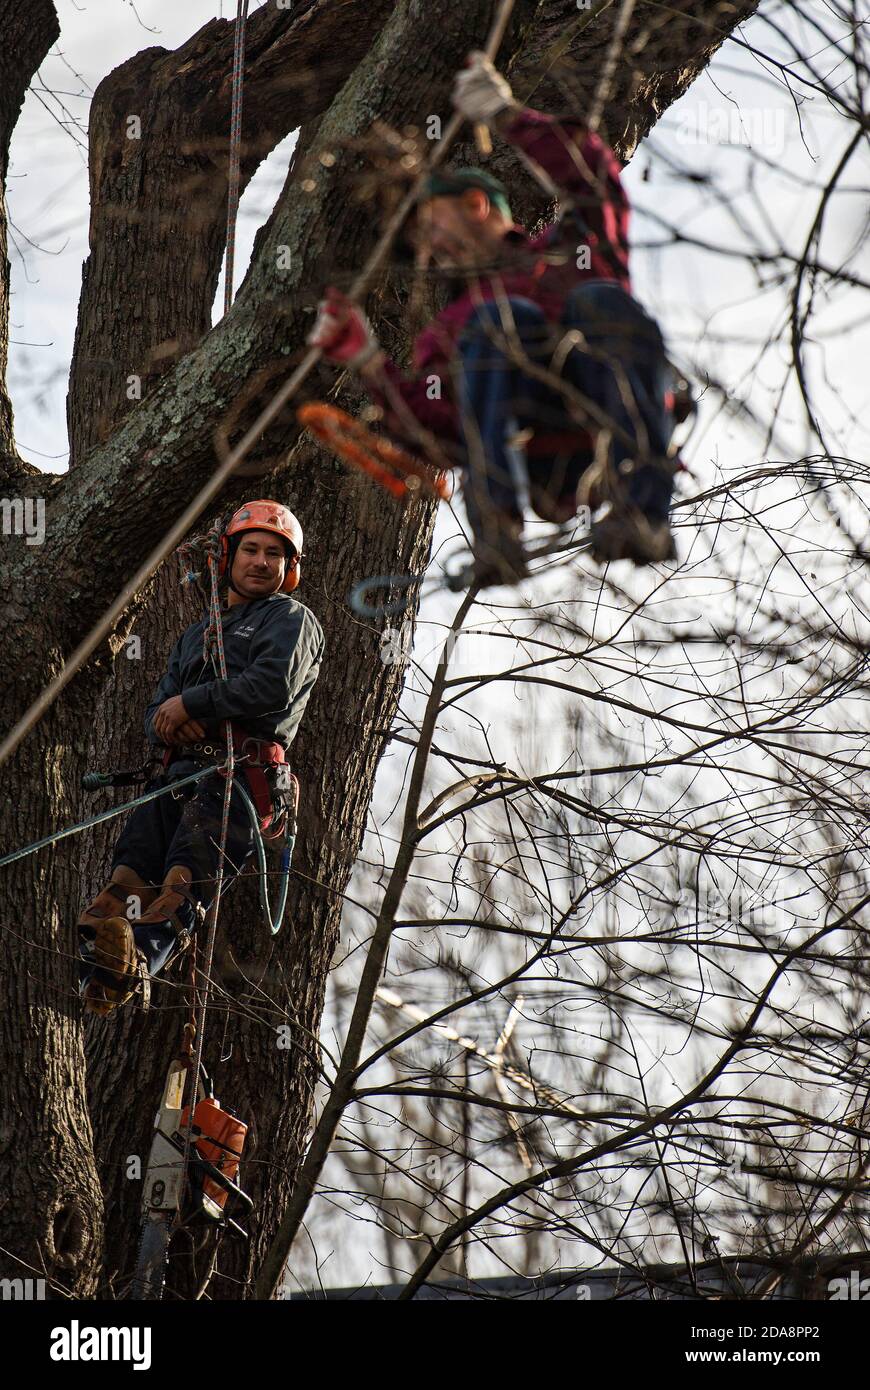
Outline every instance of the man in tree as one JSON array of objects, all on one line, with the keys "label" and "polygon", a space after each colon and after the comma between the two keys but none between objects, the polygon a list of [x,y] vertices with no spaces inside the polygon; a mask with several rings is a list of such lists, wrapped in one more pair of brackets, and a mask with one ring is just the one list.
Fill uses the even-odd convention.
[{"label": "man in tree", "polygon": [[[290,595],[299,583],[303,538],[298,519],[281,503],[260,500],[244,504],[233,516],[224,535],[221,571],[228,581],[227,607],[221,619],[227,679],[220,679],[213,658],[203,656],[208,615],[187,629],[173,648],[167,669],[144,716],[147,737],[163,754],[164,769],[153,785],[173,783],[226,756],[225,721],[232,721],[233,748],[263,826],[280,813],[290,789],[284,756],[294,737],[318,673],[323,651],[323,632],[314,614]],[[135,809],[115,846],[110,882],[82,914],[79,923],[81,989],[87,1010],[104,1016],[133,996],[188,940],[198,913],[208,910],[217,876],[225,781],[216,771],[179,792],[172,792]],[[255,833],[243,798],[234,782],[224,868],[225,880],[239,872],[253,849]]]},{"label": "man in tree", "polygon": [[659,328],[630,294],[628,239],[629,210],[615,154],[579,120],[549,117],[517,105],[508,84],[483,54],[475,53],[456,81],[453,103],[471,122],[493,124],[560,199],[561,216],[542,236],[532,239],[512,219],[506,188],[488,172],[477,168],[437,172],[430,177],[409,233],[422,264],[431,258],[462,284],[460,295],[419,335],[414,348],[415,377],[409,379],[381,350],[360,308],[335,289],[328,290],[310,340],[331,360],[357,369],[372,397],[384,407],[389,428],[412,437],[409,420],[427,428],[464,466],[466,506],[474,539],[478,583],[511,581],[523,576],[521,479],[527,478],[532,508],[546,521],[568,522],[582,503],[610,508],[593,526],[592,553],[601,561],[629,558],[639,564],[661,561],[675,554],[668,520],[674,468],[667,455],[674,422],[670,370]]}]

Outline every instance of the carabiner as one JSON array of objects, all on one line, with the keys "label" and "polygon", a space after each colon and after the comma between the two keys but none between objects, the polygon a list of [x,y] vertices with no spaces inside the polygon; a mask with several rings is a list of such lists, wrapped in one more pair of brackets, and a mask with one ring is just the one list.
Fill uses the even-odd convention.
[{"label": "carabiner", "polygon": [[367,596],[370,590],[398,588],[403,594],[423,576],[419,574],[395,574],[376,576],[358,582],[350,592],[348,601],[354,613],[361,617],[374,619],[398,615],[409,607],[410,601],[407,596],[379,605],[370,603]]}]

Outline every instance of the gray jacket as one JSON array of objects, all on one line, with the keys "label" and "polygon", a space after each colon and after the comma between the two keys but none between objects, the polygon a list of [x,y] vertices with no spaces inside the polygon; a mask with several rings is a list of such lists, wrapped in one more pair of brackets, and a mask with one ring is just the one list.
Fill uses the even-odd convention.
[{"label": "gray jacket", "polygon": [[202,722],[211,737],[223,737],[223,720],[230,719],[252,737],[281,744],[286,750],[293,740],[318,673],[324,649],[323,630],[313,613],[291,596],[281,593],[239,604],[223,612],[223,637],[228,679],[215,679],[212,664],[203,662],[203,638],[207,617],[187,628],[172,649],[167,669],[145,713],[145,731],[150,744],[158,744],[151,722],[159,706],[171,696],[181,695],[190,718]]}]

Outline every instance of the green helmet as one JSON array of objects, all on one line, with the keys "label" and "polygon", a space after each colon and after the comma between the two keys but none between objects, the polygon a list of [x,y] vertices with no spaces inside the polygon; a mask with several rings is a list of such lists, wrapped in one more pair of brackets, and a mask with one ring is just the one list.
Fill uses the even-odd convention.
[{"label": "green helmet", "polygon": [[460,196],[469,188],[479,188],[487,194],[492,204],[509,220],[513,221],[507,190],[501,181],[484,169],[471,167],[453,170],[434,171],[426,181],[421,192],[419,201],[424,202],[436,197]]}]

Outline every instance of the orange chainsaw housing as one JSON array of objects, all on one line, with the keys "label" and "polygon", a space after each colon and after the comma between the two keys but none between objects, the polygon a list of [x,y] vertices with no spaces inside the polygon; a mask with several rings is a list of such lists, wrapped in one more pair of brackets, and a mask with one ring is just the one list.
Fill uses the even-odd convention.
[{"label": "orange chainsaw housing", "polygon": [[[236,1181],[241,1156],[248,1127],[237,1118],[221,1108],[218,1102],[209,1096],[198,1102],[194,1110],[193,1125],[194,1146],[202,1158],[217,1168],[230,1180]],[[203,1198],[221,1210],[211,1214],[219,1216],[226,1203],[229,1193],[204,1174],[202,1186]],[[189,1107],[185,1107],[181,1119],[180,1132],[184,1131],[188,1122]]]},{"label": "orange chainsaw housing", "polygon": [[449,498],[450,490],[442,472],[434,470],[392,441],[369,430],[358,420],[331,404],[313,402],[302,406],[296,412],[299,422],[342,459],[360,469],[396,497],[401,498],[408,494],[409,486],[405,479],[410,476],[426,492],[444,500]]}]

